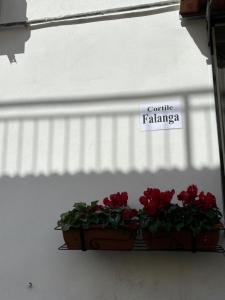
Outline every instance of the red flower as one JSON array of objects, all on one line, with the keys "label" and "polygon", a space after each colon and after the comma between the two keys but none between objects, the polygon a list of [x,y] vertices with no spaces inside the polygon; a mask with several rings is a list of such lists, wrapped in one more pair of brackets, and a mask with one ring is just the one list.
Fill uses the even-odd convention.
[{"label": "red flower", "polygon": [[182,191],[181,193],[177,195],[178,200],[183,201],[185,201],[188,197],[189,196],[187,192],[186,191]]},{"label": "red flower", "polygon": [[184,205],[188,206],[191,205],[195,205],[198,207],[203,206],[204,209],[208,209],[210,208],[217,207],[216,204],[216,200],[215,196],[211,193],[209,193],[205,194],[202,190],[198,196],[198,190],[197,186],[193,184],[188,187],[187,191],[183,191],[177,196],[178,200],[180,200],[182,201]]},{"label": "red flower", "polygon": [[124,205],[127,205],[128,197],[128,193],[126,192],[122,192],[121,194],[121,198],[123,201]]},{"label": "red flower", "polygon": [[150,205],[152,206],[156,206],[156,207],[160,205],[160,198],[156,197],[158,198],[154,198],[150,199]]},{"label": "red flower", "polygon": [[115,207],[119,207],[120,205],[120,198],[118,193],[114,194],[112,194],[110,195],[110,199],[112,203],[112,206]]},{"label": "red flower", "polygon": [[132,218],[137,216],[137,210],[135,209],[131,209],[130,214],[131,219]]},{"label": "red flower", "polygon": [[194,185],[190,185],[187,189],[187,191],[183,191],[177,196],[178,200],[182,201],[185,205],[190,205],[194,204],[194,200],[195,201],[198,194],[198,190],[197,186],[193,184]]},{"label": "red flower", "polygon": [[148,200],[145,196],[141,196],[139,199],[139,201],[143,206],[147,206],[148,204]]},{"label": "red flower", "polygon": [[148,214],[151,216],[156,216],[158,212],[157,209],[157,207],[156,206],[152,206],[150,205],[144,208],[144,209],[147,213]]},{"label": "red flower", "polygon": [[203,205],[204,209],[208,209],[210,208],[217,207],[216,203],[216,199],[214,195],[213,194],[209,192],[205,195],[204,192],[201,192],[199,195],[199,200],[194,203],[198,206],[199,206],[201,205],[197,202],[199,202]]},{"label": "red flower", "polygon": [[114,208],[118,207],[127,206],[128,194],[127,192],[121,192],[123,193],[116,192],[118,193],[112,194],[108,197],[110,198],[107,198],[103,199],[103,203],[107,206],[116,207]]},{"label": "red flower", "polygon": [[148,198],[151,197],[151,189],[149,188],[146,189],[148,190],[145,190],[143,194]]},{"label": "red flower", "polygon": [[98,205],[98,204],[94,207],[95,211],[97,211],[102,210],[103,206],[102,205]]},{"label": "red flower", "polygon": [[117,199],[117,194],[111,194],[110,197],[111,202],[112,201],[116,201]]},{"label": "red flower", "polygon": [[194,185],[190,185],[187,190],[188,193],[190,197],[196,198],[198,193],[198,189],[196,185],[192,184]]},{"label": "red flower", "polygon": [[122,215],[123,219],[127,219],[132,218],[137,216],[137,210],[135,209],[124,209],[122,213]]},{"label": "red flower", "polygon": [[206,197],[203,191],[199,194],[199,200],[200,202],[204,202]]},{"label": "red flower", "polygon": [[149,190],[150,194],[152,199],[154,200],[158,200],[160,197],[160,192],[161,194],[160,189],[156,188],[152,188],[150,189]]},{"label": "red flower", "polygon": [[103,199],[103,204],[106,206],[112,206],[112,202],[113,201],[109,200],[110,199],[106,197],[106,198]]},{"label": "red flower", "polygon": [[194,200],[196,200],[191,196],[190,195],[187,191],[182,191],[181,193],[177,195],[178,200],[182,201],[184,205],[192,205]]},{"label": "red flower", "polygon": [[160,202],[160,208],[163,208],[169,205],[170,204],[172,199],[175,192],[174,188],[173,190],[169,191],[161,192],[160,199],[161,197]]},{"label": "red flower", "polygon": [[161,192],[160,189],[156,188],[148,188],[144,191],[144,195],[139,198],[140,203],[145,207],[146,212],[152,215],[155,215],[157,211],[157,208],[164,208],[170,204],[172,199],[175,192],[174,188],[170,191]]},{"label": "red flower", "polygon": [[216,199],[215,195],[209,192],[208,192],[206,196],[206,199],[212,203],[210,204],[216,205]]},{"label": "red flower", "polygon": [[122,215],[123,219],[128,219],[130,216],[130,209],[125,209],[122,211]]},{"label": "red flower", "polygon": [[211,193],[208,192],[206,196],[204,204],[203,204],[205,209],[207,209],[211,208],[216,207],[216,200],[215,196]]},{"label": "red flower", "polygon": [[200,200],[196,200],[195,203],[196,207],[200,207],[202,203]]}]

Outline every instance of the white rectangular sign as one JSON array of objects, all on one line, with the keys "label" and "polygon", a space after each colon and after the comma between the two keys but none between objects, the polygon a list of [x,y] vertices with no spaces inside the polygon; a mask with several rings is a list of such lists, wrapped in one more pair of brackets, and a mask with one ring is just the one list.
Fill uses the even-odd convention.
[{"label": "white rectangular sign", "polygon": [[170,101],[156,102],[152,102],[145,104],[141,104],[140,109],[140,121],[141,129],[144,130],[156,130],[175,129],[182,128],[182,106],[180,101],[178,100],[171,100],[173,101],[168,100]]}]

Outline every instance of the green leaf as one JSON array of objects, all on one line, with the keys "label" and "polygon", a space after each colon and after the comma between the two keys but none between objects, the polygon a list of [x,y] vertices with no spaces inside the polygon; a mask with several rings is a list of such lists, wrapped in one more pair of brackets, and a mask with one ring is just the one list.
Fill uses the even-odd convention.
[{"label": "green leaf", "polygon": [[109,226],[110,224],[113,228],[117,228],[121,220],[121,217],[118,213],[117,215],[113,215],[109,216]]},{"label": "green leaf", "polygon": [[74,203],[73,207],[77,209],[77,210],[81,210],[86,208],[87,207],[86,203],[80,202],[76,202],[78,203]]},{"label": "green leaf", "polygon": [[151,232],[155,232],[159,229],[160,225],[160,224],[159,220],[154,220],[156,221],[150,222],[148,227]]},{"label": "green leaf", "polygon": [[179,231],[184,228],[184,222],[183,222],[176,224],[176,230]]},{"label": "green leaf", "polygon": [[91,207],[95,207],[99,201],[97,199],[96,201],[92,201],[91,203]]},{"label": "green leaf", "polygon": [[62,226],[62,230],[64,231],[68,231],[71,227],[71,225],[70,224],[66,224]]}]

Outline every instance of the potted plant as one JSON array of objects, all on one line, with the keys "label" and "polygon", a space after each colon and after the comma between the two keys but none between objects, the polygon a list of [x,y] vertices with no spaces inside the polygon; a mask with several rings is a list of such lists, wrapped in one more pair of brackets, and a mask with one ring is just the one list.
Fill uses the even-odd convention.
[{"label": "potted plant", "polygon": [[180,14],[185,17],[186,16],[190,16],[197,15],[201,14],[206,11],[207,0],[181,0],[180,5]]},{"label": "potted plant", "polygon": [[187,230],[191,231],[193,238],[195,242],[195,248],[201,250],[206,250],[215,249],[219,239],[219,231],[223,226],[220,221],[222,215],[216,203],[216,199],[214,195],[210,192],[204,193],[202,190],[199,194],[197,185],[190,185],[185,192],[184,190],[177,196],[179,201],[181,201],[183,208],[183,221],[184,219],[183,227]]},{"label": "potted plant", "polygon": [[128,197],[127,192],[118,193],[113,194],[103,199],[103,205],[100,206],[101,208],[99,213],[102,215],[100,222],[94,226],[85,231],[85,238],[87,249],[117,250],[131,250],[133,246],[136,237],[137,225],[137,209],[132,209],[127,205]]},{"label": "potted plant", "polygon": [[94,224],[98,223],[102,215],[98,214],[99,207],[97,204],[98,201],[94,201],[89,205],[83,202],[79,202],[74,204],[73,209],[61,214],[60,219],[56,224],[62,229],[64,240],[68,248],[72,250],[80,249],[84,247],[84,237],[83,232],[84,228],[88,228]]},{"label": "potted plant", "polygon": [[108,197],[104,198],[100,206],[97,201],[87,204],[82,202],[74,204],[73,209],[61,215],[58,225],[62,229],[65,242],[69,249],[129,250],[133,249],[138,229],[142,234],[143,238],[149,250],[215,250],[217,244],[219,239],[219,231],[223,226],[220,222],[222,215],[216,204],[216,198],[211,192],[199,192],[197,186],[193,184],[177,195],[178,203],[171,203],[176,190],[161,191],[159,188],[147,188],[139,199],[143,207],[138,211],[128,206],[128,196],[127,192],[118,193],[112,194]]},{"label": "potted plant", "polygon": [[127,192],[111,194],[110,197],[103,199],[103,205],[99,205],[97,201],[92,202],[90,206],[85,203],[75,203],[73,210],[62,214],[58,222],[58,226],[60,226],[63,232],[64,239],[68,249],[81,249],[85,250],[87,249],[122,250],[128,250],[132,249],[135,237],[136,237],[137,223],[137,209],[132,209],[127,205],[128,197]]},{"label": "potted plant", "polygon": [[143,234],[143,238],[149,249],[153,250],[178,249],[183,249],[188,247],[191,242],[191,238],[190,234],[184,234],[180,231],[183,227],[183,222],[182,209],[176,204],[171,203],[173,197],[175,193],[174,189],[162,192],[159,188],[147,188],[142,195],[139,200],[143,207],[139,212],[140,224]]},{"label": "potted plant", "polygon": [[172,199],[175,192],[174,190],[162,192],[157,188],[148,188],[140,198],[139,200],[143,207],[139,212],[140,225],[143,230],[143,237],[149,249],[156,250],[173,250],[177,249],[182,250],[214,250],[218,242],[220,229],[224,226],[220,222],[222,215],[216,204],[216,197],[211,193],[198,192],[198,189],[196,185],[190,185],[187,189],[178,194],[177,198],[182,204],[181,206],[177,204],[172,204]]},{"label": "potted plant", "polygon": [[[202,14],[206,12],[207,2],[210,0],[181,0],[180,5],[180,13],[183,17],[194,16]],[[225,0],[212,0],[211,2],[211,6],[212,10],[216,11],[220,11],[220,10],[224,11],[225,9]]]}]

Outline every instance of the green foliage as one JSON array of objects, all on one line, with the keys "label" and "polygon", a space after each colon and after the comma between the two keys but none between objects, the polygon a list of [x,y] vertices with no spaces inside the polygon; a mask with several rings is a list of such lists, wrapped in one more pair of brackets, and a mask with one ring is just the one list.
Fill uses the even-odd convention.
[{"label": "green foliage", "polygon": [[89,205],[85,203],[81,202],[76,203],[73,205],[73,209],[69,211],[62,214],[61,213],[60,219],[57,224],[61,227],[63,231],[66,231],[72,228],[78,228],[82,227],[84,228],[88,228],[92,225],[102,223],[100,222],[104,223],[102,219],[104,219],[104,217],[102,213],[98,211],[95,210],[98,201],[94,201]]},{"label": "green foliage", "polygon": [[[88,229],[92,227],[109,228],[115,229],[120,228],[147,229],[153,233],[162,230],[169,232],[174,231],[191,230],[194,235],[196,235],[204,231],[214,229],[216,224],[219,224],[222,215],[215,203],[213,194],[200,194],[202,198],[187,198],[188,192],[183,192],[177,197],[187,197],[183,200],[183,205],[174,204],[169,201],[160,202],[160,201],[153,203],[142,196],[140,201],[145,206],[138,211],[129,207],[126,200],[122,201],[120,200],[122,194],[119,193],[111,195],[110,199],[107,198],[103,200],[104,205],[98,205],[98,201],[94,201],[89,204],[82,202],[74,203],[72,210],[61,214],[58,224],[64,232],[73,228],[81,228]],[[162,193],[155,189],[149,189],[149,191],[160,193],[165,197],[170,197],[173,193],[171,195],[166,192]],[[189,191],[190,193],[196,190],[196,186],[190,186]]]},{"label": "green foliage", "polygon": [[191,206],[187,206],[183,207],[184,224],[184,228],[189,229],[191,229],[194,235],[196,235],[203,231],[210,230],[214,229],[216,224],[219,224],[221,219],[222,215],[218,208],[214,207],[206,209],[204,209],[203,205],[198,207],[194,205],[189,205]]},{"label": "green foliage", "polygon": [[131,223],[135,223],[137,221],[137,217],[129,217],[125,219],[123,216],[123,211],[131,209],[127,206],[116,207],[108,206],[104,206],[98,205],[98,201],[95,201],[88,205],[86,203],[80,202],[73,204],[73,209],[60,215],[60,219],[57,224],[61,227],[64,232],[72,228],[81,228],[87,229],[93,227],[99,226],[102,228],[111,228],[115,229],[124,227]]},{"label": "green foliage", "polygon": [[139,222],[140,228],[145,229],[149,229],[149,231],[153,232],[153,233],[160,229],[161,230],[169,231],[173,231],[174,230],[179,231],[184,228],[184,222],[180,207],[179,206],[174,204],[171,204],[166,207],[158,209],[157,214],[156,214],[152,216],[147,213],[144,208],[139,210]]},{"label": "green foliage", "polygon": [[171,231],[191,230],[195,236],[201,232],[214,229],[216,224],[219,224],[221,219],[222,215],[218,208],[216,207],[205,209],[202,206],[198,207],[193,205],[182,207],[176,204],[170,204],[169,206],[161,209],[159,207],[157,214],[153,216],[149,215],[144,209],[140,209],[138,214],[139,220],[139,224],[140,228],[144,229],[148,229],[152,234],[158,230]]}]

